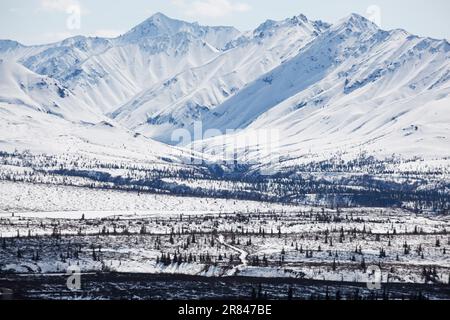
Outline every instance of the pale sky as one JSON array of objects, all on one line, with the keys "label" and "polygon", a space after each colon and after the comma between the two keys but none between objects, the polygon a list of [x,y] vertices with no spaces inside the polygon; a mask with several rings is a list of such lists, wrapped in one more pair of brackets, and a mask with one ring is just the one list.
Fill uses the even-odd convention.
[{"label": "pale sky", "polygon": [[209,25],[230,25],[242,30],[251,30],[267,19],[280,20],[302,13],[311,19],[318,19],[332,23],[352,13],[358,13],[376,20],[383,29],[401,28],[415,34],[442,39],[450,39],[450,0],[444,0],[275,0],[108,0],[0,0],[0,39],[12,39],[27,44],[40,44],[52,42],[76,35],[93,35],[111,37],[124,33],[156,12],[161,12],[173,18]]}]

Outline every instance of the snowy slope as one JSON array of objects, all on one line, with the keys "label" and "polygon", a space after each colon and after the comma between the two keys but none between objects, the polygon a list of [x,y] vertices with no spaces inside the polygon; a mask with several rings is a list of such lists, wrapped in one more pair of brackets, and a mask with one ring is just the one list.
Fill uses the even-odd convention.
[{"label": "snowy slope", "polygon": [[185,159],[190,159],[190,154],[137,135],[99,113],[94,112],[76,95],[53,78],[36,74],[15,62],[0,60],[0,126],[1,130],[0,145],[0,150],[11,152],[15,150],[22,151],[29,150],[35,153],[85,155],[100,159],[105,158],[110,160],[119,158],[145,162],[156,162],[165,163],[167,159],[180,163]]},{"label": "snowy slope", "polygon": [[90,107],[57,80],[47,76],[38,75],[30,70],[15,62],[0,59],[0,103],[8,105],[18,105],[48,114],[53,116],[75,121],[98,122],[106,119],[103,115],[93,112]]}]

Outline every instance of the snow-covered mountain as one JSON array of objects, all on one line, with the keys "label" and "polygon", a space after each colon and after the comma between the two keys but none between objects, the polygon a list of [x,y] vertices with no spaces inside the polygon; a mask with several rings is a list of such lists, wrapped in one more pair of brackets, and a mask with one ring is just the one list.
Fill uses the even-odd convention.
[{"label": "snow-covered mountain", "polygon": [[88,106],[78,96],[55,79],[48,76],[39,75],[13,61],[0,59],[0,127],[1,131],[0,150],[10,152],[17,151],[21,152],[26,151],[56,155],[66,154],[81,155],[98,159],[118,159],[131,161],[147,162],[164,165],[172,165],[176,163],[184,163],[192,157],[191,153],[145,138],[129,130]]},{"label": "snow-covered mountain", "polygon": [[[204,122],[204,128],[231,128],[244,130],[238,134],[214,139],[201,143],[203,149],[209,151],[224,148],[233,155],[236,142],[258,130],[279,130],[280,136],[278,151],[286,160],[284,165],[292,165],[299,162],[299,157],[304,161],[328,159],[336,155],[352,158],[364,152],[383,158],[396,154],[407,158],[422,157],[430,159],[450,157],[450,145],[450,46],[447,41],[416,37],[402,30],[383,31],[362,16],[352,15],[331,27],[302,49],[297,56],[254,81],[214,110],[214,114],[207,117]],[[255,159],[262,145],[239,151],[241,158]]]},{"label": "snow-covered mountain", "polygon": [[2,137],[1,141],[2,149],[11,150],[33,150],[38,152],[61,153],[68,151],[94,154],[98,156],[133,158],[146,161],[160,161],[170,159],[175,162],[191,158],[191,153],[167,146],[144,137],[109,118],[107,114],[147,87],[165,78],[169,78],[182,71],[205,63],[220,54],[222,47],[241,33],[232,27],[205,27],[171,19],[161,14],[156,14],[117,39],[93,38],[78,36],[57,43],[35,46],[26,46],[12,40],[0,40],[0,104]]},{"label": "snow-covered mountain", "polygon": [[113,117],[127,126],[139,132],[171,144],[171,133],[178,128],[187,128],[192,125],[194,121],[199,121],[208,115],[214,113],[216,107],[230,98],[249,83],[298,54],[298,51],[330,26],[319,21],[309,21],[305,16],[301,15],[278,22],[268,20],[252,32],[248,32],[228,43],[224,51],[208,63],[198,67],[188,69],[169,79],[165,79],[143,91],[113,113]]},{"label": "snow-covered mountain", "polygon": [[226,44],[240,34],[236,29],[229,27],[204,27],[172,19],[158,13],[154,15],[127,33],[115,39],[93,38],[78,36],[54,44],[39,46],[25,46],[9,41],[0,42],[0,57],[17,61],[38,74],[47,75],[59,80],[78,95],[83,97],[85,102],[104,113],[110,112],[143,90],[152,85],[190,68],[203,65],[218,55]]},{"label": "snow-covered mountain", "polygon": [[[235,142],[257,129],[279,130],[281,139],[278,151],[284,158],[283,165],[290,166],[303,161],[331,158],[336,154],[351,158],[366,152],[383,158],[396,154],[407,157],[450,158],[450,122],[449,113],[450,46],[448,41],[417,37],[402,30],[383,31],[363,17],[353,14],[332,25],[319,21],[312,21],[301,15],[281,21],[268,20],[254,30],[242,33],[231,27],[209,27],[172,19],[158,13],[116,39],[75,37],[57,43],[39,46],[27,46],[8,40],[0,40],[0,103],[2,129],[13,130],[14,125],[27,126],[38,123],[34,128],[35,137],[41,129],[51,138],[52,122],[59,123],[65,133],[57,136],[72,136],[79,132],[96,128],[95,135],[108,137],[121,136],[117,145],[133,144],[136,152],[139,148],[161,150],[161,154],[184,157],[189,153],[157,143],[149,138],[172,144],[171,135],[175,129],[185,128],[192,132],[194,121],[202,121],[204,130],[216,129],[223,133],[228,129],[242,130],[236,135],[221,136],[196,143],[204,151],[223,149],[233,156]],[[20,134],[2,136],[2,143],[12,146],[23,138],[34,140],[25,129]],[[242,159],[257,158],[261,145],[238,151]],[[106,137],[100,144],[109,145]]]}]

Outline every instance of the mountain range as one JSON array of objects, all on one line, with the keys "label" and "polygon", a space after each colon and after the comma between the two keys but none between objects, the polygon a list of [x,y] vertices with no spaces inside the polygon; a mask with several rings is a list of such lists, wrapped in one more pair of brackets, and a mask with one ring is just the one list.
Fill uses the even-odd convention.
[{"label": "mountain range", "polygon": [[[362,16],[353,14],[333,24],[310,20],[302,14],[282,21],[268,20],[252,31],[241,32],[232,27],[212,27],[176,20],[159,13],[117,38],[91,38],[79,36],[56,43],[37,46],[26,46],[11,40],[0,40],[0,149],[5,150],[28,150],[53,153],[81,153],[165,162],[192,158],[191,146],[208,158],[216,159],[214,150],[222,150],[243,160],[257,158],[269,164],[273,155],[259,156],[261,145],[248,146],[236,152],[235,145],[258,130],[278,131],[280,137],[276,153],[283,158],[282,166],[290,167],[302,163],[339,157],[350,160],[367,153],[383,160],[395,156],[407,160],[419,158],[430,162],[450,159],[450,45],[448,41],[415,36],[404,30],[383,30]],[[193,134],[197,122],[202,122],[203,130],[214,129],[216,134],[200,141],[184,141],[184,146],[176,147],[172,134],[181,128]],[[233,134],[224,135],[228,130],[236,130]]]}]

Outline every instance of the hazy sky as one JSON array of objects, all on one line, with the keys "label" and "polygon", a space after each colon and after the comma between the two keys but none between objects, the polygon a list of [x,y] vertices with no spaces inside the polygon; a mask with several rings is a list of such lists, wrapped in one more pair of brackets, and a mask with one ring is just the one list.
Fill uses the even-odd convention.
[{"label": "hazy sky", "polygon": [[279,20],[302,13],[311,19],[319,19],[331,23],[351,13],[358,13],[375,19],[383,29],[401,28],[418,35],[450,39],[450,0],[444,0],[274,0],[123,0],[0,0],[0,39],[14,39],[26,44],[48,43],[79,34],[85,35],[116,36],[127,31],[156,12],[161,12],[171,17],[211,25],[232,25],[241,30],[251,30],[267,19]]}]

